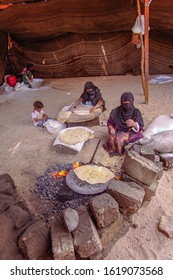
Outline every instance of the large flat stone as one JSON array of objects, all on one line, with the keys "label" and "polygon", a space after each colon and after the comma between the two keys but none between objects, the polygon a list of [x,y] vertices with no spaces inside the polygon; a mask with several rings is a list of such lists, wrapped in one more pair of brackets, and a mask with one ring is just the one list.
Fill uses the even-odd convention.
[{"label": "large flat stone", "polygon": [[103,247],[104,247],[108,246],[111,241],[119,235],[122,228],[123,222],[123,216],[121,215],[119,215],[119,219],[116,220],[116,221],[105,227],[100,229],[98,229],[98,231],[101,241]]},{"label": "large flat stone", "polygon": [[23,260],[24,258],[20,249],[18,246],[18,231],[15,229],[14,228],[13,222],[7,210],[1,214],[0,215],[0,260],[9,260]]},{"label": "large flat stone", "polygon": [[96,253],[97,253],[102,250],[102,246],[98,233],[94,224],[90,217],[90,216],[86,208],[87,207],[82,207],[78,209],[77,209],[79,216],[79,223],[77,229],[72,232],[73,237],[74,241],[74,246],[76,251],[80,257],[81,258],[87,258]]},{"label": "large flat stone", "polygon": [[0,194],[0,213],[1,213],[7,209],[10,207],[8,206],[15,204],[15,198],[9,195],[4,194]]},{"label": "large flat stone", "polygon": [[26,211],[21,208],[21,207],[14,205],[13,205],[9,207],[9,212],[14,224],[14,227],[18,229],[23,227],[28,221],[29,223],[29,220],[31,220],[30,214]]},{"label": "large flat stone", "polygon": [[159,184],[159,181],[158,180],[154,182],[154,183],[149,186],[144,184],[141,182],[137,180],[125,173],[122,173],[121,175],[121,179],[124,181],[128,182],[130,186],[132,182],[133,182],[140,186],[145,190],[145,194],[144,201],[150,201],[152,197],[156,195],[157,188]]},{"label": "large flat stone", "polygon": [[3,182],[3,180],[0,180],[0,192],[1,194],[10,195],[15,197],[16,194],[13,186],[11,183],[12,182]]},{"label": "large flat stone", "polygon": [[20,248],[26,259],[34,260],[43,258],[44,256],[50,248],[50,236],[48,228],[47,228],[40,222],[36,222],[27,228],[25,232],[20,236],[19,241],[18,243]]},{"label": "large flat stone", "polygon": [[112,196],[107,193],[102,193],[104,194],[101,194],[92,199],[89,206],[97,224],[98,228],[102,228],[114,222],[119,219],[120,215],[119,208],[118,204]]},{"label": "large flat stone", "polygon": [[137,152],[133,151],[126,150],[126,152],[124,160],[122,167],[122,170],[129,175],[134,178],[143,183],[147,185],[150,185],[161,178],[163,174],[163,169],[160,167],[159,167],[153,162],[139,155]]},{"label": "large flat stone", "polygon": [[64,225],[63,220],[60,218],[54,218],[51,223],[51,232],[52,248],[53,256],[55,260],[74,260],[75,258],[75,254],[74,250],[73,241],[71,234]]},{"label": "large flat stone", "polygon": [[140,155],[154,162],[155,160],[155,153],[153,148],[151,147],[145,146],[141,146],[140,153]]},{"label": "large flat stone", "polygon": [[0,185],[4,183],[9,182],[14,189],[17,187],[15,186],[14,181],[9,174],[3,174],[1,175],[0,176]]},{"label": "large flat stone", "polygon": [[131,187],[128,183],[118,180],[115,180],[111,182],[107,190],[108,193],[117,201],[119,205],[120,211],[123,215],[128,216],[136,212],[141,206],[144,198],[145,192],[143,189],[139,189],[135,187]]}]

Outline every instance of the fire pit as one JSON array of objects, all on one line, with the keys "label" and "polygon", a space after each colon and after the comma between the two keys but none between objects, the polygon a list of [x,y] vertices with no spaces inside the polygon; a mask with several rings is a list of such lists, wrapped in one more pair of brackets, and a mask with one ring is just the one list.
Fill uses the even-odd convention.
[{"label": "fire pit", "polygon": [[82,163],[69,163],[65,164],[58,164],[54,167],[48,168],[45,173],[37,178],[36,184],[36,188],[34,190],[30,190],[35,193],[39,196],[41,200],[46,200],[51,202],[51,206],[49,203],[49,208],[46,213],[41,213],[45,216],[50,216],[53,214],[58,213],[60,214],[63,209],[67,208],[71,208],[75,209],[81,205],[86,205],[90,202],[91,198],[95,195],[83,195],[76,192],[70,189],[66,183],[66,176],[70,170],[77,167],[78,166],[84,164]]},{"label": "fire pit", "polygon": [[[47,212],[43,215],[49,216],[56,213],[60,213],[66,208],[73,208],[73,209],[77,208],[81,205],[88,205],[92,198],[98,193],[100,193],[106,190],[110,181],[110,180],[103,184],[99,183],[100,184],[93,184],[91,185],[85,181],[81,181],[76,175],[73,171],[80,166],[84,166],[86,165],[80,162],[77,163],[58,164],[54,167],[49,168],[45,173],[37,178],[35,190],[33,192],[38,194],[41,200],[46,200],[50,202],[49,205],[51,206],[46,210]],[[82,186],[82,191],[79,191],[79,187],[81,189]]]},{"label": "fire pit", "polygon": [[66,177],[66,182],[69,188],[76,192],[80,194],[97,194],[102,192],[106,190],[111,180],[115,178],[115,176],[113,172],[112,172],[107,168],[103,166],[92,163],[91,163],[81,166],[80,165],[77,169],[73,169],[69,171]]}]

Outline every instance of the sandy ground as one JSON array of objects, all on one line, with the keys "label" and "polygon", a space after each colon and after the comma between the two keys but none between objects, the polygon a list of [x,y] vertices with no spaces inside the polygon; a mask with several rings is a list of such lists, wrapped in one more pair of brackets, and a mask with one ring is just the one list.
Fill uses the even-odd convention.
[{"label": "sandy ground", "polygon": [[[171,106],[173,98],[172,83],[157,85],[149,85],[149,104],[145,105],[140,76],[135,76],[127,75],[125,76],[59,79],[45,80],[43,86],[38,90],[28,90],[24,92],[13,92],[6,94],[0,96],[0,131],[1,135],[0,156],[0,174],[8,173],[14,180],[21,199],[26,200],[31,211],[39,214],[40,208],[45,207],[33,194],[30,190],[35,188],[36,178],[47,170],[50,166],[54,166],[58,163],[73,162],[80,160],[84,162],[89,161],[93,148],[91,144],[86,144],[80,153],[74,155],[60,154],[52,145],[56,136],[48,133],[46,129],[38,128],[34,127],[32,122],[31,115],[33,108],[33,102],[39,100],[43,102],[45,107],[44,110],[50,117],[55,118],[61,108],[75,100],[81,94],[85,82],[91,80],[99,87],[106,102],[107,111],[101,116],[101,121],[106,121],[111,110],[119,104],[121,94],[126,91],[131,91],[135,97],[135,106],[141,110],[145,123],[145,127],[156,117],[163,114],[169,115],[173,110]],[[118,241],[107,256],[107,260],[122,259],[173,259],[173,239],[167,237],[159,231],[157,227],[160,219],[164,213],[169,215],[173,214],[173,171],[165,171],[158,188],[156,195],[148,205],[144,205],[133,217],[133,221],[136,225],[136,228],[131,228],[125,236]],[[118,174],[120,170],[120,165],[123,159],[118,157],[110,159],[101,146],[100,146],[95,157],[95,162],[101,162]],[[97,138],[107,136],[107,130],[105,126],[94,127]]]}]

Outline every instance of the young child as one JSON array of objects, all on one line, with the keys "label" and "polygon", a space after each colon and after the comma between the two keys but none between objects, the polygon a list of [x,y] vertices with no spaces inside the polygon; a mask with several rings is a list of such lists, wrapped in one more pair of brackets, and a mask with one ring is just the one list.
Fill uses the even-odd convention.
[{"label": "young child", "polygon": [[30,89],[31,87],[30,82],[34,81],[33,80],[34,71],[33,64],[27,64],[20,73],[21,82],[25,82],[23,83],[26,84]]},{"label": "young child", "polygon": [[43,104],[41,101],[36,101],[35,103],[34,101],[33,107],[34,105],[34,109],[32,113],[32,117],[34,124],[34,126],[43,127],[44,127],[44,123],[49,119],[51,119],[47,117],[49,116],[45,114],[43,110],[44,105]]}]

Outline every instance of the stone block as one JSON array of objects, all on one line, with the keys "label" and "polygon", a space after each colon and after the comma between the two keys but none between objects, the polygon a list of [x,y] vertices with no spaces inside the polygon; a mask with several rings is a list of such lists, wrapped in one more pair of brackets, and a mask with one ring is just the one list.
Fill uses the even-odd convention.
[{"label": "stone block", "polygon": [[122,165],[122,170],[129,175],[135,179],[136,179],[146,185],[150,185],[161,178],[163,174],[163,169],[160,167],[159,167],[153,162],[141,156],[137,153],[134,151],[130,151],[126,150],[126,153],[123,164]]},{"label": "stone block", "polygon": [[119,219],[120,215],[118,203],[116,202],[112,196],[107,193],[104,193],[97,196],[92,199],[89,205],[91,211],[94,217],[98,228],[102,228],[110,224]]},{"label": "stone block", "polygon": [[144,185],[145,193],[144,201],[150,201],[152,197],[156,195],[156,192],[159,185],[159,181],[156,181],[151,185],[149,187]]},{"label": "stone block", "polygon": [[75,209],[69,208],[67,208],[63,210],[62,213],[64,221],[65,224],[69,232],[71,232],[77,228],[79,221],[79,217],[78,213]]},{"label": "stone block", "polygon": [[0,185],[7,182],[11,183],[11,185],[15,190],[16,187],[13,180],[9,174],[4,174],[0,175]]},{"label": "stone block", "polygon": [[12,260],[23,260],[24,258],[19,247],[18,246],[18,236],[16,231],[14,228],[13,223],[9,214],[8,211],[6,211],[1,214],[0,215],[0,259],[2,264],[2,260],[9,260],[9,262]]},{"label": "stone block", "polygon": [[87,207],[81,207],[77,209],[79,216],[79,223],[77,229],[75,229],[72,233],[74,242],[74,246],[76,251],[80,257],[84,259],[88,258],[92,255],[102,250],[102,245],[96,228],[86,208]]},{"label": "stone block", "polygon": [[9,207],[9,212],[14,224],[14,227],[18,229],[23,227],[31,218],[29,213],[18,206],[14,205],[13,205]]},{"label": "stone block", "polygon": [[150,186],[146,185],[139,181],[133,178],[127,174],[126,173],[122,173],[121,176],[121,180],[127,182],[128,182],[129,185],[133,182],[142,187],[145,191],[144,201],[150,201],[152,197],[156,195],[156,191],[159,184],[159,181],[158,180],[156,181],[152,184]]},{"label": "stone block", "polygon": [[148,146],[144,146],[146,145],[142,146],[141,145],[140,155],[152,161],[155,161],[155,153],[153,148]]},{"label": "stone block", "polygon": [[108,193],[117,201],[119,205],[120,211],[124,216],[129,216],[137,211],[141,206],[144,198],[145,192],[143,189],[139,189],[135,187],[132,187],[127,183],[120,180],[115,180],[111,182],[107,190]]},{"label": "stone block", "polygon": [[8,206],[15,204],[15,200],[14,197],[4,194],[0,194],[0,213],[1,213],[7,209],[10,207]]},{"label": "stone block", "polygon": [[59,217],[55,218],[54,218],[51,223],[51,232],[52,248],[53,256],[55,260],[74,260],[75,258],[75,254],[74,250],[73,241],[71,234],[67,229],[64,224],[63,220]]},{"label": "stone block", "polygon": [[122,228],[123,222],[123,216],[121,215],[119,215],[119,217],[116,221],[105,227],[100,229],[98,229],[98,234],[99,234],[102,245],[104,247],[108,246],[108,245],[112,240],[118,236]]},{"label": "stone block", "polygon": [[48,228],[47,228],[40,222],[36,222],[27,228],[25,232],[20,236],[18,244],[22,252],[26,259],[33,260],[35,260],[43,258],[44,256],[50,248],[51,244],[50,240],[50,236]]},{"label": "stone block", "polygon": [[160,161],[162,162],[164,169],[168,170],[166,169],[172,169],[173,167],[173,153],[170,154],[172,155],[166,154],[160,154]]},{"label": "stone block", "polygon": [[125,235],[128,231],[131,226],[131,222],[129,221],[132,219],[126,219],[128,220],[124,220],[122,226],[121,224],[121,228],[119,232],[117,232],[112,240],[113,241],[110,241],[108,245],[103,248],[102,252],[104,259],[105,259],[108,254],[109,254],[111,250],[118,240],[124,236],[125,236]]},{"label": "stone block", "polygon": [[[141,145],[137,143],[135,143],[132,148],[132,150],[136,151],[139,155],[141,151]],[[127,150],[127,145],[126,148]]]},{"label": "stone block", "polygon": [[3,194],[11,196],[14,196],[14,198],[16,194],[14,189],[11,183],[12,182],[2,182],[2,180],[0,180],[0,193]]},{"label": "stone block", "polygon": [[96,253],[89,257],[90,260],[103,260],[103,252],[101,251],[97,253]]}]

